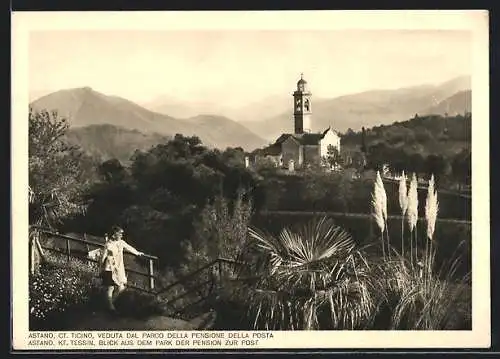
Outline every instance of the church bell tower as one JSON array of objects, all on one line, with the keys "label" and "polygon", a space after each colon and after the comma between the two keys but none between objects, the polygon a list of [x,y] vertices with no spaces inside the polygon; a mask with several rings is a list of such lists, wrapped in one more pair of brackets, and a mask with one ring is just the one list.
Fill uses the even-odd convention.
[{"label": "church bell tower", "polygon": [[293,93],[294,103],[294,124],[295,122],[294,130],[295,134],[310,133],[312,129],[311,126],[312,109],[311,106],[311,94],[308,89],[307,84],[303,77],[303,74],[301,74],[301,78],[297,83],[297,90]]}]

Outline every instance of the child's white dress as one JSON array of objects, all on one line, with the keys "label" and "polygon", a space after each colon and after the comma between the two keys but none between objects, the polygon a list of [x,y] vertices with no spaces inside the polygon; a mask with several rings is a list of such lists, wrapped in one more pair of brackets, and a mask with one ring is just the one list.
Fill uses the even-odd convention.
[{"label": "child's white dress", "polygon": [[123,240],[119,240],[115,241],[111,240],[105,243],[104,253],[106,249],[112,252],[114,260],[114,267],[112,271],[112,277],[114,282],[119,286],[125,286],[127,283],[127,278],[124,264],[123,255],[123,251],[125,250],[137,256],[140,252],[138,251]]}]

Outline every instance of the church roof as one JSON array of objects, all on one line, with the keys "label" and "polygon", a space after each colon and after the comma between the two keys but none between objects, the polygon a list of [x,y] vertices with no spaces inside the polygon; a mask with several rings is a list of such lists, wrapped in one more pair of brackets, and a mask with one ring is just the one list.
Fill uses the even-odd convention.
[{"label": "church roof", "polygon": [[277,156],[281,154],[281,147],[279,143],[275,143],[266,147],[253,151],[253,154],[261,156],[265,156],[269,155],[273,156]]},{"label": "church roof", "polygon": [[332,132],[338,135],[339,135],[339,133],[331,128],[332,127],[328,127],[323,133],[323,136],[326,135],[327,132],[331,130]]},{"label": "church roof", "polygon": [[281,154],[281,146],[276,144],[274,144],[264,148],[264,155],[266,155],[277,156]]},{"label": "church roof", "polygon": [[298,142],[303,145],[318,145],[320,140],[323,138],[330,128],[321,133],[314,133],[292,134],[282,134],[276,141],[274,145],[279,145],[287,139],[291,137],[294,138]]},{"label": "church roof", "polygon": [[301,144],[306,145],[318,145],[319,141],[324,137],[324,133],[304,133],[300,138],[300,140]]}]

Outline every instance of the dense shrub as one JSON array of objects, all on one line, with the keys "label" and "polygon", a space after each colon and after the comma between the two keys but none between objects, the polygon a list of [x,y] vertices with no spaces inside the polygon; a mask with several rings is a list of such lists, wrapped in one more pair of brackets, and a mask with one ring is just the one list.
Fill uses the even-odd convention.
[{"label": "dense shrub", "polygon": [[[370,213],[371,192],[373,188],[374,175],[372,171],[367,171],[358,178],[354,178],[348,171],[341,173],[309,173],[293,175],[275,174],[269,174],[270,178],[266,178],[265,187],[266,201],[262,208],[271,211],[279,210],[288,211],[321,211],[353,213]],[[449,218],[471,220],[471,199],[451,192],[439,190],[440,202],[440,218]],[[400,215],[398,200],[398,181],[385,181],[384,185],[387,192],[389,214]],[[418,188],[419,203],[424,203],[427,193],[425,186]],[[424,216],[423,208],[420,208],[419,216]]]},{"label": "dense shrub", "polygon": [[85,305],[97,291],[98,281],[92,274],[84,272],[72,266],[62,267],[48,263],[45,263],[36,274],[30,276],[29,281],[29,293],[30,325],[34,330],[48,329],[55,330],[54,326],[63,325],[64,319],[68,311],[74,310],[80,306]]},{"label": "dense shrub", "polygon": [[144,292],[140,292],[133,290],[126,290],[116,299],[116,306],[117,310],[121,316],[139,319],[146,319],[152,316],[163,315],[167,312],[167,303],[161,298],[152,294]]}]

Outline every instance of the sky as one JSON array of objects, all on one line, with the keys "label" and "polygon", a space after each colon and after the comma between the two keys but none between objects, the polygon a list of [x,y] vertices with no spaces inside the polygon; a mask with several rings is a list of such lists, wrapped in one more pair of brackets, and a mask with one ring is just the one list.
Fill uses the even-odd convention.
[{"label": "sky", "polygon": [[29,42],[29,93],[57,91],[63,89],[87,86],[108,95],[120,96],[139,103],[144,103],[165,95],[183,101],[221,102],[228,106],[241,106],[270,96],[291,94],[302,72],[314,97],[326,98],[373,89],[391,89],[423,84],[437,84],[459,76],[472,74],[471,35],[468,31],[452,30],[271,30],[266,31],[246,30],[153,30],[149,31],[113,30],[63,31],[31,31]]}]

